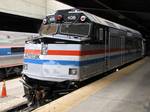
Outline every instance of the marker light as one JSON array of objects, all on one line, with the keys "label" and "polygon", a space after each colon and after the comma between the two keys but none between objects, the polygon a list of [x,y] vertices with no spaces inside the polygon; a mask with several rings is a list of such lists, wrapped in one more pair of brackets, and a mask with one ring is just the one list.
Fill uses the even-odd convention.
[{"label": "marker light", "polygon": [[77,68],[69,68],[69,75],[77,75]]},{"label": "marker light", "polygon": [[61,16],[63,15],[58,15],[57,17],[56,15],[56,20],[59,21],[61,21],[63,17]]},{"label": "marker light", "polygon": [[86,16],[81,16],[80,19],[83,23],[86,19]]},{"label": "marker light", "polygon": [[48,22],[46,18],[44,19],[43,20],[43,24],[47,24],[47,22]]}]

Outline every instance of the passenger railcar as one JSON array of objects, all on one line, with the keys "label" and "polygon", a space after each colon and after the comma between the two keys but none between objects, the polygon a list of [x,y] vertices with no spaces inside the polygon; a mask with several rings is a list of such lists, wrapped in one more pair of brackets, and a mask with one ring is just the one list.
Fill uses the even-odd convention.
[{"label": "passenger railcar", "polygon": [[7,31],[0,31],[0,81],[4,79],[4,78],[9,76],[10,75],[14,74],[21,75],[22,67],[23,63],[24,47],[25,42],[29,37],[30,36],[34,35],[36,34],[26,33],[15,32]]},{"label": "passenger railcar", "polygon": [[108,71],[140,58],[144,56],[144,40],[140,32],[96,16],[92,14],[82,11],[75,9],[69,10],[60,10],[55,13],[55,15],[49,15],[44,19],[40,29],[40,34],[38,38],[26,42],[25,47],[24,62],[23,77],[24,81],[25,94],[29,101],[33,101],[33,99],[39,100],[47,97],[51,97],[52,93],[56,90],[64,90],[71,87],[75,85],[79,82],[83,81],[92,77]]}]

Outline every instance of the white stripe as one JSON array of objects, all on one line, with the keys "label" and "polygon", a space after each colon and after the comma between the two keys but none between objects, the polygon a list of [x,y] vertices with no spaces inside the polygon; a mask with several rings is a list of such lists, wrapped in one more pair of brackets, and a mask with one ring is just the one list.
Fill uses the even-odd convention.
[{"label": "white stripe", "polygon": [[79,44],[49,44],[48,47],[49,50],[80,50],[81,49],[81,45]]},{"label": "white stripe", "polygon": [[[83,50],[81,51],[90,50],[95,50],[104,49],[104,47],[100,45],[93,45],[87,44],[87,45],[73,44],[48,44],[48,50],[67,50],[65,51],[69,50],[73,50],[71,51],[75,50],[79,50],[77,51]],[[37,50],[41,50],[42,45],[40,44],[26,44],[25,47],[25,49]]]},{"label": "white stripe", "polygon": [[69,56],[55,55],[42,55],[41,54],[40,59],[53,60],[68,60],[75,61],[79,61],[79,58],[81,57],[77,56]]},{"label": "white stripe", "polygon": [[25,55],[21,54],[16,54],[14,55],[4,55],[0,56],[0,58],[10,58],[19,57],[23,57]]},{"label": "white stripe", "polygon": [[25,44],[25,49],[37,50],[41,50],[41,44]]}]

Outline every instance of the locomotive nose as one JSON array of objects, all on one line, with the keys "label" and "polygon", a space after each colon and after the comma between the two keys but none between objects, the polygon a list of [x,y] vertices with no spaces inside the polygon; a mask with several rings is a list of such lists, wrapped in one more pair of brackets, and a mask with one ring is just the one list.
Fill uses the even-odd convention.
[{"label": "locomotive nose", "polygon": [[[76,55],[77,50],[75,49],[79,48],[78,49],[80,48],[80,44],[75,45],[71,44],[70,45],[60,44],[46,44],[40,43],[42,44],[34,44],[26,45],[25,50],[24,61],[24,65],[23,74],[25,74],[30,77],[38,79],[53,81],[57,81],[74,80],[78,80],[79,76],[78,77],[79,71],[78,67],[79,67],[80,56]],[[73,49],[75,50],[72,50]]]}]

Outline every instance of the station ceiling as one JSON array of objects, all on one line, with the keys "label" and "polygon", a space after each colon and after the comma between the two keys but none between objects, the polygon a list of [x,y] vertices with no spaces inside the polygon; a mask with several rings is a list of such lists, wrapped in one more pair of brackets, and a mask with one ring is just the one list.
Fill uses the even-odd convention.
[{"label": "station ceiling", "polygon": [[61,2],[72,6],[79,9],[92,13],[96,15],[112,21],[129,27],[137,30],[141,32],[144,36],[144,38],[149,39],[150,39],[150,1],[148,0],[79,0],[56,0]]}]

